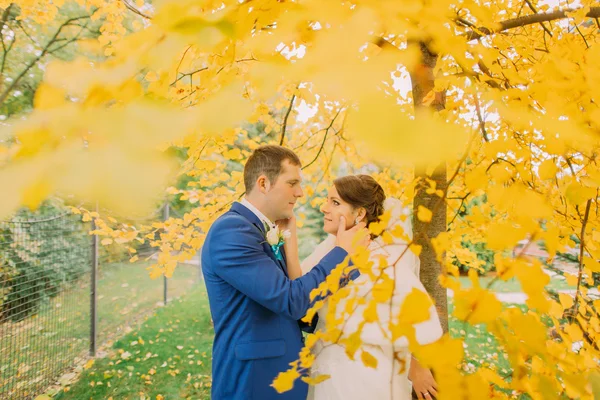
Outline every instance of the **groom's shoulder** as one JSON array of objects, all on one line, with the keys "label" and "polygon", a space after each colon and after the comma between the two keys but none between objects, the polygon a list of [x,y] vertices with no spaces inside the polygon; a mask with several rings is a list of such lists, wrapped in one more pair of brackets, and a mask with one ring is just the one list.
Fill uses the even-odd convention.
[{"label": "groom's shoulder", "polygon": [[250,230],[251,223],[245,217],[238,213],[230,210],[225,213],[218,218],[211,226],[210,231],[217,232],[225,230],[235,230],[237,231]]}]

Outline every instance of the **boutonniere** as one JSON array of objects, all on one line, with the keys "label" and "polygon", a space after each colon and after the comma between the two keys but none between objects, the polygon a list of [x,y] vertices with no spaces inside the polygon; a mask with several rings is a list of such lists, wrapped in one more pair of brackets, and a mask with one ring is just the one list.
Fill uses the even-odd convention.
[{"label": "boutonniere", "polygon": [[278,260],[284,260],[280,249],[284,245],[285,239],[290,238],[291,232],[288,230],[281,231],[278,226],[271,228],[267,224],[266,229],[266,241],[270,246]]}]

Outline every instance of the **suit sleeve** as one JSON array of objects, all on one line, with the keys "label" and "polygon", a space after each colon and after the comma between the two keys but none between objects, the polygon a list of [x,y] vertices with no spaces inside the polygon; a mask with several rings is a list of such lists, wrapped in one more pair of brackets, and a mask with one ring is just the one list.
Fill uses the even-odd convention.
[{"label": "suit sleeve", "polygon": [[258,303],[276,313],[285,315],[294,319],[301,319],[310,307],[309,295],[312,290],[318,287],[335,267],[345,259],[347,252],[339,247],[333,249],[307,274],[295,280],[290,280],[276,263],[264,251],[261,243],[265,240],[255,226],[234,218],[220,220],[210,239],[210,247],[215,251],[212,255],[215,266],[214,270],[217,275],[241,292]]}]

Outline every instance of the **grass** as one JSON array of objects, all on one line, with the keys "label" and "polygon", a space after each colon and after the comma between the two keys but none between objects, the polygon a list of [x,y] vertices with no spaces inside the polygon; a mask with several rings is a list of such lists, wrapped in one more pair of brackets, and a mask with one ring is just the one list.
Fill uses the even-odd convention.
[{"label": "grass", "polygon": [[[42,390],[67,368],[72,365],[75,358],[85,352],[89,348],[90,326],[90,295],[89,278],[85,277],[79,281],[70,284],[57,296],[47,300],[37,314],[17,323],[7,322],[0,325],[0,389],[0,395],[23,397],[33,394]],[[148,263],[120,263],[100,265],[97,290],[98,296],[98,342],[101,343],[124,334],[130,324],[142,315],[152,312],[158,305],[162,305],[163,293],[162,280],[151,280],[146,270]],[[169,297],[177,297],[189,290],[194,284],[198,267],[190,265],[183,265],[178,267],[173,277],[169,282]]]},{"label": "grass", "polygon": [[211,348],[214,332],[211,326],[207,295],[203,288],[198,288],[164,308],[158,310],[137,329],[129,333],[114,343],[111,353],[108,357],[96,361],[92,368],[84,371],[79,381],[55,398],[62,400],[106,399],[161,399],[210,399]]},{"label": "grass", "polygon": [[[167,307],[160,309],[137,330],[129,333],[115,343],[109,357],[96,361],[93,367],[83,373],[79,381],[56,398],[57,400],[144,399],[210,399],[211,346],[214,332],[210,323],[210,315],[206,293],[203,288],[198,288]],[[470,326],[450,317],[450,332],[453,337],[465,338],[465,362],[463,367],[467,371],[476,369],[480,366],[494,364],[500,373],[508,374],[510,367],[493,336],[488,333],[484,325]],[[449,312],[453,310],[452,299],[449,299]]]},{"label": "grass", "polygon": [[[496,370],[502,374],[508,374],[511,370],[510,365],[504,353],[500,350],[499,345],[495,337],[488,332],[485,324],[471,325],[455,318],[452,315],[454,307],[452,298],[448,298],[449,325],[449,332],[451,337],[464,339],[464,352],[465,352],[463,369],[468,372],[473,371],[481,366],[485,366],[494,365]],[[518,307],[525,311],[528,306],[522,305],[503,304],[506,307]]]},{"label": "grass", "polygon": [[[521,292],[522,290],[520,281],[516,278],[512,278],[506,281],[498,280],[493,283],[491,287],[492,291],[500,293]],[[547,288],[557,290],[575,289],[575,286],[568,285],[564,277],[557,275],[551,277],[550,283],[547,286]],[[480,276],[479,280],[481,287],[487,287],[494,278],[493,276]],[[472,286],[470,279],[465,276],[458,277],[462,287],[468,288]]]},{"label": "grass", "polygon": [[[150,311],[157,307],[163,305],[163,278],[152,280],[145,268],[151,263],[139,263],[133,264],[121,263],[102,268],[99,281],[98,296],[98,311],[99,339],[108,338],[109,334],[118,336],[124,328],[123,324],[133,317]],[[193,287],[198,273],[198,267],[193,265],[179,265],[167,284],[169,298],[177,298]]]},{"label": "grass", "polygon": [[[211,348],[214,331],[211,326],[206,291],[202,288],[198,288],[172,304],[159,310],[136,330],[127,334],[115,343],[110,356],[96,362],[91,369],[84,371],[80,380],[57,398],[58,400],[115,399],[210,399],[210,384]],[[465,339],[464,347],[465,353],[463,368],[466,372],[471,372],[480,367],[493,365],[500,374],[509,375],[511,371],[510,365],[495,338],[488,332],[484,324],[472,326],[452,317],[453,304],[449,297],[450,329],[451,336]],[[526,305],[505,304],[506,307],[518,307],[526,311]]]}]

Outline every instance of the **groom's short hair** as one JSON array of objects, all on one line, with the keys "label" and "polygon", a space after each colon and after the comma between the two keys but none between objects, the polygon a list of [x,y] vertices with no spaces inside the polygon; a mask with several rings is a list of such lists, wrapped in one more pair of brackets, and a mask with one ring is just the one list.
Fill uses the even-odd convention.
[{"label": "groom's short hair", "polygon": [[282,171],[282,164],[287,159],[292,165],[301,166],[301,162],[298,156],[290,149],[276,145],[266,145],[255,149],[246,162],[244,169],[244,182],[246,193],[250,193],[254,187],[258,178],[264,174],[273,185]]}]

